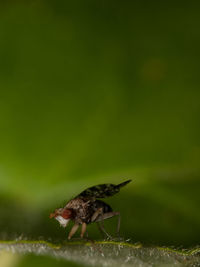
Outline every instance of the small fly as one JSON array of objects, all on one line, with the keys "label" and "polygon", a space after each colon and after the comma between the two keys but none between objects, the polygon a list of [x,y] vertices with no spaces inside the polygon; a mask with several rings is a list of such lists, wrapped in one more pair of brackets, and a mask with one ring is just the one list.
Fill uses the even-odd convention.
[{"label": "small fly", "polygon": [[52,213],[50,214],[50,218],[55,218],[59,222],[61,226],[65,228],[68,224],[71,219],[74,223],[74,224],[70,232],[69,231],[68,239],[71,239],[78,229],[81,224],[81,238],[83,238],[88,224],[96,222],[98,225],[100,231],[105,234],[109,237],[111,237],[106,231],[103,224],[103,221],[114,216],[118,216],[117,232],[119,235],[120,225],[120,212],[116,211],[113,211],[110,205],[99,199],[109,197],[114,195],[120,191],[120,188],[127,184],[132,180],[129,180],[124,182],[117,185],[111,184],[102,184],[88,188],[67,203],[65,207],[57,209]]}]

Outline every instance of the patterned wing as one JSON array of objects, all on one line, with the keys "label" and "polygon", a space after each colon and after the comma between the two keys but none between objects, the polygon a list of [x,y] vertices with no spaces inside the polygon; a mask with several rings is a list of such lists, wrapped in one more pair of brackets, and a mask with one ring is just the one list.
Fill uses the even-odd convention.
[{"label": "patterned wing", "polygon": [[120,188],[124,186],[130,182],[132,180],[129,180],[117,185],[111,184],[102,184],[95,186],[89,188],[80,193],[77,197],[94,198],[105,198],[111,196],[112,196],[120,191]]}]

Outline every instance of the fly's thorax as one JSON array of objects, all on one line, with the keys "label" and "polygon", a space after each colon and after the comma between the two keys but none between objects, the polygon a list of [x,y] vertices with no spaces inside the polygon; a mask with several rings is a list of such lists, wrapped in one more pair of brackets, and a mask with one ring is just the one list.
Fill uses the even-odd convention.
[{"label": "fly's thorax", "polygon": [[77,197],[77,198],[70,200],[65,207],[65,208],[69,209],[69,208],[73,209],[75,215],[73,219],[76,223],[81,223],[83,222],[88,223],[91,217],[93,212],[92,205],[93,200],[89,198]]},{"label": "fly's thorax", "polygon": [[87,198],[83,198],[80,197],[76,198],[75,198],[69,201],[65,207],[65,209],[71,209],[76,210],[80,208],[86,208],[89,204],[91,201],[91,200]]}]

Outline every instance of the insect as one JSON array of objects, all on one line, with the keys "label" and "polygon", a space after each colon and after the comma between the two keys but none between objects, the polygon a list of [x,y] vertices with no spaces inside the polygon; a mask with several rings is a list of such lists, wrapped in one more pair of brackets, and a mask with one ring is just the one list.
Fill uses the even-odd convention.
[{"label": "insect", "polygon": [[70,232],[69,231],[68,239],[71,239],[78,229],[81,224],[81,238],[83,238],[88,224],[96,222],[98,225],[100,231],[105,234],[109,237],[111,237],[106,231],[103,224],[103,221],[114,216],[118,216],[117,232],[119,235],[120,223],[120,212],[116,211],[113,211],[111,207],[103,201],[98,199],[109,197],[112,196],[120,191],[120,188],[127,184],[132,180],[128,180],[117,185],[111,184],[102,184],[91,187],[83,191],[78,195],[74,198],[69,201],[64,208],[60,208],[55,210],[54,212],[50,214],[49,218],[55,218],[59,222],[61,226],[65,228],[68,224],[71,219],[74,223],[74,224]]}]

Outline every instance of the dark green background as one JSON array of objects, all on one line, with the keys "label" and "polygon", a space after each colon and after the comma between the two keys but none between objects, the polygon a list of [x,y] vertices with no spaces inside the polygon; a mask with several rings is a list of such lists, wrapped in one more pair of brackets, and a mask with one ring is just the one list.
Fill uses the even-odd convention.
[{"label": "dark green background", "polygon": [[[71,1],[41,1],[0,1],[0,235],[1,239],[12,239],[20,236],[35,239],[45,238],[54,241],[66,240],[66,230],[60,228],[57,222],[49,220],[48,214],[88,186],[106,182],[119,183],[127,179],[133,179],[132,183],[123,189],[121,193],[107,200],[115,210],[119,210],[122,215],[121,235],[134,241],[149,244],[172,245],[187,247],[198,245],[200,236],[200,220],[199,205],[200,171],[199,167],[200,151],[200,125],[199,84],[200,36],[199,1],[193,1]],[[88,230],[91,237],[100,238],[94,225]],[[111,231],[116,223],[115,219],[111,219],[106,225]]]}]

